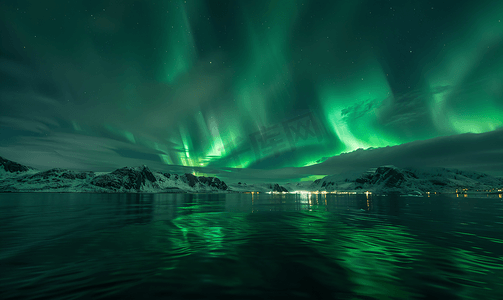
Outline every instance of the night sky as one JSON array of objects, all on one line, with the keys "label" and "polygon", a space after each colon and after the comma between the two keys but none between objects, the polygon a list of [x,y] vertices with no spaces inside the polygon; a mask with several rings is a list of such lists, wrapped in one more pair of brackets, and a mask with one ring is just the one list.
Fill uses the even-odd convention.
[{"label": "night sky", "polygon": [[384,164],[458,167],[495,173],[503,163],[503,1],[394,1],[297,1],[293,0],[247,1],[140,1],[128,0],[92,1],[0,1],[0,156],[42,169],[58,167],[80,170],[110,171],[120,167],[146,164],[154,170],[188,172],[229,177],[296,180]]}]

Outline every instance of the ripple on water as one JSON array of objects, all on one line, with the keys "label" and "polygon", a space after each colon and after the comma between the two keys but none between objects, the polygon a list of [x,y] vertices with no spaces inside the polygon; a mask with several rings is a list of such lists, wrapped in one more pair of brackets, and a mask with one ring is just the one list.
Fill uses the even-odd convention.
[{"label": "ripple on water", "polygon": [[[382,197],[377,199],[326,196],[327,201],[316,200],[316,205],[302,198],[285,196],[280,200],[263,195],[258,200],[245,195],[149,195],[76,195],[38,195],[32,200],[33,194],[9,196],[7,205],[5,195],[0,195],[0,218],[0,262],[3,274],[0,278],[0,295],[1,299],[72,298],[149,298],[164,297],[172,299],[301,298],[388,299],[440,298],[445,299],[495,299],[503,288],[501,227],[495,226],[502,203],[490,200],[438,198],[433,200],[402,197],[398,199]],[[475,204],[479,209],[473,212]]]}]

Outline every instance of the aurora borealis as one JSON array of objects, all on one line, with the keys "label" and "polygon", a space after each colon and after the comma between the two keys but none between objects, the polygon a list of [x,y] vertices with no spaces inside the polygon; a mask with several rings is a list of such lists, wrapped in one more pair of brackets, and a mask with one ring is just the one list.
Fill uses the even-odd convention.
[{"label": "aurora borealis", "polygon": [[485,133],[501,129],[503,121],[503,1],[297,1],[293,0],[251,1],[137,1],[133,0],[85,1],[33,1],[3,1],[0,5],[0,77],[0,155],[41,168],[54,166],[78,169],[110,170],[115,167],[144,164],[167,169],[178,166],[198,173],[214,173],[223,170],[269,170],[313,166],[331,157],[356,150],[400,145],[416,141],[468,133]]}]

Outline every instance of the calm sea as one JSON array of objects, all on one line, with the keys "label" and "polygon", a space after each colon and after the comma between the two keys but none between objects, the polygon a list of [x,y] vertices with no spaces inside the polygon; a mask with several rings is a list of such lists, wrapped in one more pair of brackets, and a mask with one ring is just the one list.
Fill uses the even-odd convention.
[{"label": "calm sea", "polygon": [[503,200],[498,195],[463,197],[437,195],[430,197],[383,197],[356,195],[176,194],[90,194],[23,193],[19,194],[0,194],[0,299],[365,299],[503,299]]}]

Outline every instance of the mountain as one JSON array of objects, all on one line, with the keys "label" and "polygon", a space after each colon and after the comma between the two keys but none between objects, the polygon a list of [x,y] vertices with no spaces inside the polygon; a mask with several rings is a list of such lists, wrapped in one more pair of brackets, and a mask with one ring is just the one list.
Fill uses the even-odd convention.
[{"label": "mountain", "polygon": [[[229,189],[226,183],[215,177],[196,176],[190,173],[186,173],[180,176],[176,174],[164,173],[160,178],[161,182],[167,182],[169,186],[169,182],[176,183],[179,185],[188,184],[189,187],[198,190],[204,189],[219,190],[227,190]],[[166,177],[163,181],[162,176]]]},{"label": "mountain", "polygon": [[338,175],[328,176],[313,182],[309,189],[329,192],[336,191],[367,191],[382,194],[418,194],[438,192],[447,193],[466,190],[474,191],[481,190],[491,190],[503,187],[503,179],[494,177],[481,173],[442,168],[424,169],[403,169],[392,166],[382,166],[357,175],[345,176]]},{"label": "mountain", "polygon": [[292,191],[363,192],[367,191],[379,194],[419,194],[439,192],[444,193],[484,190],[484,191],[502,189],[503,185],[503,179],[494,177],[481,173],[442,168],[424,169],[398,168],[394,166],[383,166],[371,169],[363,173],[331,175],[312,182],[290,183],[281,185],[277,183],[248,184],[239,182],[229,186],[224,182],[215,177],[196,176],[188,173],[182,175],[158,172],[153,172],[146,166],[121,168],[111,172],[79,172],[58,168],[45,171],[40,171],[0,157],[0,192],[86,192],[109,193],[129,193],[148,192],[152,193],[175,192],[276,192],[280,193]]},{"label": "mountain", "polygon": [[157,179],[151,171],[145,166],[133,168],[128,167],[121,168],[109,173],[98,175],[94,177],[90,180],[89,184],[93,186],[98,187],[115,192],[126,192],[137,191],[135,192],[158,190],[160,189]]},{"label": "mountain", "polygon": [[2,169],[6,172],[12,173],[19,172],[25,172],[31,170],[33,170],[33,168],[28,167],[12,161],[0,157],[0,170]]},{"label": "mountain", "polygon": [[290,192],[285,187],[280,185],[277,183],[268,183],[248,184],[239,182],[236,184],[232,184],[228,187],[233,191],[240,192],[264,192],[262,193],[269,192]]},{"label": "mountain", "polygon": [[136,167],[124,167],[108,173],[80,172],[57,168],[41,172],[14,162],[4,159],[0,157],[4,172],[0,174],[0,192],[93,192],[116,193],[127,193],[150,192],[156,193],[169,192],[226,192],[230,189],[224,182],[214,177],[197,176],[190,174],[183,175],[153,172],[146,166]]}]

